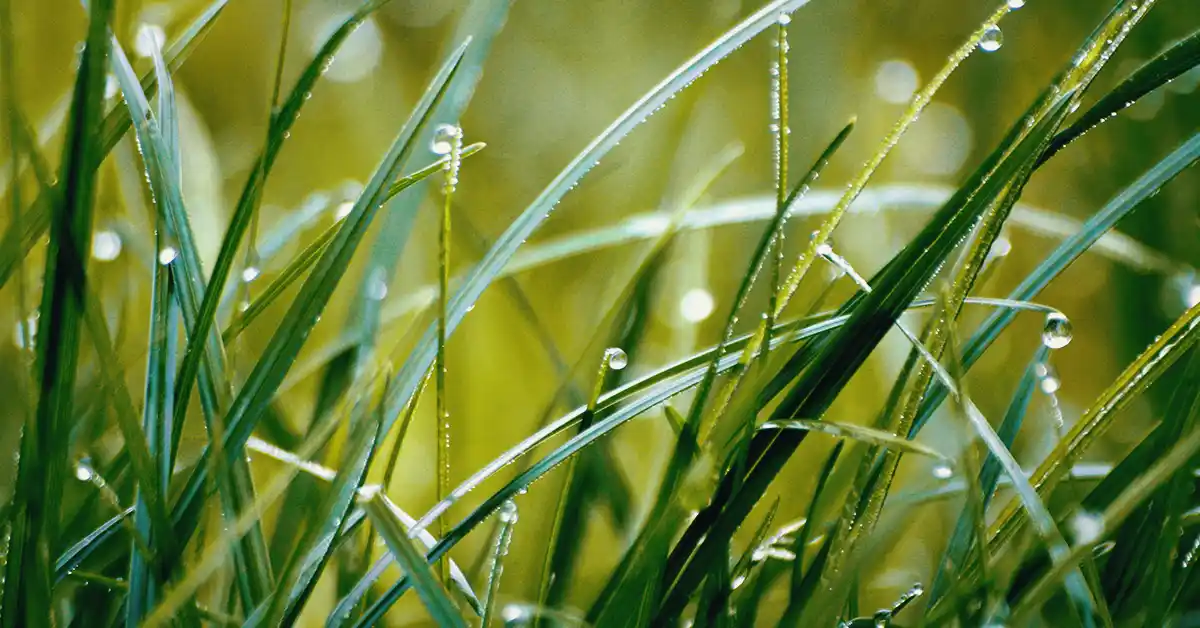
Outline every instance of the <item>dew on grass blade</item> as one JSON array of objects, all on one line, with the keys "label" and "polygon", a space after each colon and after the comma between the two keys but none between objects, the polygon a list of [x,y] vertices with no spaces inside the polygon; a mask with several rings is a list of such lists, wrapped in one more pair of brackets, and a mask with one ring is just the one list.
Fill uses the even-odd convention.
[{"label": "dew on grass blade", "polygon": [[1069,524],[1075,538],[1074,540],[1076,544],[1082,544],[1096,542],[1104,533],[1104,520],[1099,514],[1081,510],[1074,515],[1070,520]]},{"label": "dew on grass blade", "polygon": [[461,130],[456,126],[449,124],[442,124],[435,129],[430,148],[433,153],[437,155],[446,155],[450,154],[456,140],[461,138]]},{"label": "dew on grass blade", "polygon": [[933,468],[932,473],[935,478],[940,479],[950,479],[953,475],[953,469],[947,465],[938,465]]},{"label": "dew on grass blade", "polygon": [[1056,371],[1052,365],[1041,363],[1036,366],[1036,370],[1039,380],[1039,386],[1042,391],[1049,395],[1055,394],[1061,387],[1061,382]]},{"label": "dew on grass blade", "polygon": [[158,262],[163,265],[167,265],[173,262],[178,257],[178,250],[171,246],[166,246],[159,251],[158,256]]},{"label": "dew on grass blade", "polygon": [[628,357],[625,351],[617,347],[612,347],[605,350],[604,358],[609,368],[613,370],[623,370],[628,364]]},{"label": "dew on grass blade", "polygon": [[1045,346],[1051,349],[1060,349],[1067,346],[1071,342],[1073,331],[1072,326],[1068,318],[1060,312],[1050,312],[1046,316],[1042,334],[1042,341]]},{"label": "dew on grass blade", "polygon": [[979,49],[985,52],[993,52],[999,50],[1003,43],[1003,35],[999,27],[993,25],[987,27],[984,32],[982,37],[979,42]]},{"label": "dew on grass blade", "polygon": [[260,276],[261,272],[256,266],[249,266],[242,270],[241,277],[243,282],[248,283],[252,282]]},{"label": "dew on grass blade", "polygon": [[1025,6],[1026,0],[1007,0],[1007,6],[1011,9],[1015,10],[1021,8]]}]

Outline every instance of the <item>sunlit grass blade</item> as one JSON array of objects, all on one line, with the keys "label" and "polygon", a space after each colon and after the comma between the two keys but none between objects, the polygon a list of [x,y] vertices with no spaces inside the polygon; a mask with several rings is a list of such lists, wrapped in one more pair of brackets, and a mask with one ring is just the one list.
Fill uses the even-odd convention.
[{"label": "sunlit grass blade", "polygon": [[[413,150],[415,134],[426,124],[430,110],[442,96],[465,51],[465,46],[448,59],[433,80],[367,185],[336,236],[316,264],[227,413],[221,453],[228,462],[243,458],[242,449],[254,428],[256,421],[271,400],[345,272],[357,247],[378,210],[388,186]],[[176,531],[183,540],[189,538],[194,530],[205,495],[206,464],[199,464],[189,478],[174,511]],[[204,457],[213,455],[210,449]]]},{"label": "sunlit grass blade", "polygon": [[67,472],[78,354],[87,282],[85,266],[91,245],[97,167],[100,160],[99,139],[95,134],[103,103],[105,61],[108,54],[107,27],[112,14],[112,1],[97,0],[91,8],[86,38],[75,83],[61,170],[62,192],[53,206],[40,316],[44,329],[38,336],[36,369],[40,392],[35,415],[26,420],[21,440],[5,574],[3,626],[38,626],[54,624],[51,598],[54,580],[53,554],[59,546],[59,504]]},{"label": "sunlit grass blade", "polygon": [[[19,230],[8,229],[0,243],[0,287],[4,286],[17,267],[44,234],[50,222],[50,212],[45,208],[50,199],[43,194],[34,202],[22,221]],[[200,42],[227,4],[228,0],[214,0],[184,31],[176,41],[169,47],[164,55],[170,70],[178,69]],[[97,167],[131,127],[131,120],[128,108],[118,105],[104,117],[101,126],[101,140],[93,167]],[[154,71],[149,71],[140,81],[145,92],[152,93],[157,84]]]},{"label": "sunlit grass blade", "polygon": [[491,549],[491,564],[489,570],[480,624],[481,628],[489,628],[499,591],[499,583],[511,542],[514,528],[518,518],[518,512],[515,502],[510,501],[503,506],[497,515],[500,524]]},{"label": "sunlit grass blade", "polygon": [[[846,307],[850,318],[836,333],[818,345],[809,365],[775,411],[778,418],[798,416],[820,417],[895,321],[929,281],[983,212],[1037,154],[1064,115],[1072,94],[1068,92],[1011,150],[1002,145],[912,241],[870,283],[875,289]],[[673,553],[665,581],[674,583],[660,609],[659,620],[677,616],[712,558],[711,547],[727,535],[731,535],[802,441],[805,432],[783,431],[757,435],[751,445],[749,473],[729,505],[715,501],[707,510],[720,513],[703,537],[693,533],[688,544],[680,543]],[[788,380],[793,376],[785,371],[775,379]],[[728,474],[722,482],[740,482]]]},{"label": "sunlit grass blade", "polygon": [[952,462],[951,458],[933,448],[894,435],[885,431],[853,424],[824,420],[819,421],[799,419],[769,421],[759,425],[758,431],[796,430],[822,433],[845,439],[850,439],[886,448],[891,448],[906,452],[924,456],[947,463]]},{"label": "sunlit grass blade", "polygon": [[[469,274],[451,300],[447,318],[447,331],[451,334],[483,292],[503,269],[523,242],[537,229],[567,192],[605,155],[638,125],[708,69],[775,22],[781,12],[790,12],[806,4],[809,0],[775,0],[754,13],[683,64],[637,101],[589,144],[539,195],[510,225],[491,249]],[[431,328],[426,331],[397,376],[384,427],[388,431],[406,402],[414,393],[433,361],[435,352],[435,330]]]},{"label": "sunlit grass blade", "polygon": [[365,494],[362,500],[363,507],[400,566],[404,569],[433,620],[440,626],[465,628],[466,624],[450,599],[422,553],[417,549],[409,538],[410,533],[396,515],[390,502],[379,488]]},{"label": "sunlit grass blade", "polygon": [[1200,64],[1200,30],[1181,40],[1145,63],[1126,78],[1115,88],[1106,94],[1077,119],[1054,137],[1046,151],[1039,159],[1039,165],[1052,157],[1063,148],[1084,134],[1112,117],[1118,112],[1136,103],[1144,96],[1176,78]]},{"label": "sunlit grass blade", "polygon": [[[340,223],[329,227],[305,247],[272,281],[222,332],[222,337],[225,343],[229,343],[241,333],[307,271],[315,264],[341,227]],[[407,188],[441,170],[449,158],[443,158],[419,170],[398,180],[389,187],[384,202],[394,197]],[[485,147],[484,143],[475,143],[463,148],[461,158],[465,158],[473,155]]]}]

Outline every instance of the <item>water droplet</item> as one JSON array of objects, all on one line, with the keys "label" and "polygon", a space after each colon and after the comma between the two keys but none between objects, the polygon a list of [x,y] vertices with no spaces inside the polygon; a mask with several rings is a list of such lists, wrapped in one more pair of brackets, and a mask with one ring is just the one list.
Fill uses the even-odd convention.
[{"label": "water droplet", "polygon": [[[28,350],[33,350],[36,339],[38,324],[38,318],[36,314],[25,319],[23,326],[19,321],[15,326],[14,337],[14,343],[18,348]],[[30,346],[26,346],[26,341],[25,334],[28,333],[30,342]]]},{"label": "water droplet", "polygon": [[376,267],[372,271],[367,283],[366,290],[366,297],[372,300],[380,301],[387,297],[388,291],[387,280],[385,270],[381,267]]},{"label": "water droplet", "polygon": [[950,479],[953,475],[953,470],[949,465],[939,464],[933,468],[932,473],[935,478],[942,479]]},{"label": "water droplet", "polygon": [[149,57],[156,52],[160,51],[165,43],[166,38],[165,33],[162,27],[156,24],[140,24],[135,37],[134,45],[134,49],[137,55],[141,57]]},{"label": "water droplet", "polygon": [[1099,514],[1081,510],[1074,515],[1070,520],[1069,525],[1074,535],[1076,544],[1085,544],[1097,541],[1104,533],[1104,520]]},{"label": "water droplet", "polygon": [[604,357],[609,367],[613,370],[622,370],[628,365],[628,357],[625,351],[617,347],[612,347],[605,350]]},{"label": "water droplet", "polygon": [[1007,0],[1007,4],[1009,8],[1013,10],[1021,8],[1025,5],[1025,0]]},{"label": "water droplet", "polygon": [[177,258],[178,252],[173,246],[166,246],[159,251],[158,256],[158,260],[160,264],[165,265],[169,264]]},{"label": "water droplet", "polygon": [[345,219],[352,211],[354,207],[354,201],[344,201],[337,206],[334,214],[335,220],[339,221]]},{"label": "water droplet", "polygon": [[1003,41],[1003,35],[999,27],[993,25],[986,28],[979,42],[979,48],[985,52],[993,52],[1001,48]]},{"label": "water droplet", "polygon": [[514,501],[510,499],[504,502],[501,506],[498,515],[498,517],[501,522],[511,524],[516,522],[519,517],[518,509]]},{"label": "water droplet", "polygon": [[94,479],[96,475],[94,470],[86,459],[83,459],[76,465],[75,474],[76,479],[82,482],[90,482]]},{"label": "water droplet", "polygon": [[893,615],[890,610],[884,609],[876,612],[873,617],[874,625],[877,628],[885,628],[890,625]]},{"label": "water droplet", "polygon": [[1042,391],[1049,395],[1055,394],[1061,387],[1061,382],[1055,369],[1051,364],[1040,363],[1035,367],[1035,371],[1039,379],[1039,386]]},{"label": "water droplet", "polygon": [[685,321],[694,323],[706,320],[714,312],[715,304],[713,296],[708,290],[701,288],[693,288],[685,293],[679,302],[680,313]]},{"label": "water droplet", "polygon": [[791,18],[789,14],[785,13],[780,13],[777,19],[777,23],[782,26],[786,26],[790,24]]},{"label": "water droplet", "polygon": [[116,259],[120,255],[122,248],[122,241],[120,237],[116,232],[109,230],[102,230],[94,233],[92,243],[92,257],[97,260],[102,261],[111,261]]},{"label": "water droplet", "polygon": [[110,99],[115,97],[119,91],[119,84],[117,78],[111,73],[106,75],[105,88],[105,99]]},{"label": "water droplet", "polygon": [[1042,334],[1042,340],[1044,345],[1051,349],[1060,349],[1068,345],[1072,339],[1072,326],[1068,318],[1060,312],[1050,312],[1046,317]]},{"label": "water droplet", "polygon": [[446,155],[450,154],[455,140],[461,136],[461,129],[454,125],[446,124],[442,124],[435,129],[431,146],[431,150],[434,154],[441,155]]},{"label": "water droplet", "polygon": [[242,270],[241,277],[243,282],[250,283],[259,277],[261,273],[257,267],[253,266],[249,266]]}]

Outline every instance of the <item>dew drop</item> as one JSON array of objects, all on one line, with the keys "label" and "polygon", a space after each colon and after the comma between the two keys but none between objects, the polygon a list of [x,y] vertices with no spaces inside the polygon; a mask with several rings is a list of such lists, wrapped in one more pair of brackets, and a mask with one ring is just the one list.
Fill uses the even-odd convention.
[{"label": "dew drop", "polygon": [[366,290],[366,297],[375,301],[380,301],[387,297],[388,289],[386,274],[382,267],[377,267],[372,271],[367,283]]},{"label": "dew drop", "polygon": [[777,19],[777,23],[781,26],[786,26],[790,24],[791,20],[791,16],[786,13],[780,13]]},{"label": "dew drop", "polygon": [[461,131],[458,126],[447,124],[442,124],[435,129],[430,148],[433,153],[439,155],[446,155],[450,154],[455,140],[460,137]]},{"label": "dew drop", "polygon": [[622,370],[628,365],[628,357],[625,351],[617,347],[607,348],[604,354],[605,359],[609,368],[613,370]]},{"label": "dew drop", "polygon": [[259,277],[261,273],[257,267],[253,266],[249,266],[242,270],[241,277],[243,282],[250,283]]},{"label": "dew drop", "polygon": [[1003,35],[999,27],[993,25],[986,28],[979,42],[979,48],[985,52],[994,52],[1001,48],[1003,41]]},{"label": "dew drop", "polygon": [[501,506],[498,515],[499,520],[504,523],[511,524],[516,522],[519,517],[518,509],[514,501],[510,499],[504,502]]},{"label": "dew drop", "polygon": [[891,623],[893,614],[890,610],[884,609],[876,612],[873,617],[874,625],[877,628],[887,628]]},{"label": "dew drop", "polygon": [[1039,387],[1045,394],[1052,395],[1058,392],[1061,387],[1061,381],[1054,366],[1040,362],[1035,369],[1036,373],[1039,378]]},{"label": "dew drop", "polygon": [[97,260],[102,261],[111,261],[116,259],[120,255],[122,248],[122,241],[120,237],[116,232],[109,230],[102,230],[94,233],[92,243],[92,257]]},{"label": "dew drop", "polygon": [[1007,0],[1007,6],[1013,10],[1021,8],[1025,6],[1026,0]]},{"label": "dew drop", "polygon": [[354,207],[354,201],[345,201],[340,203],[335,210],[335,220],[339,221],[345,219],[352,211]]},{"label": "dew drop", "polygon": [[172,263],[178,257],[178,252],[173,246],[166,246],[159,251],[158,256],[158,260],[160,264],[165,265]]},{"label": "dew drop", "polygon": [[1075,538],[1076,544],[1083,544],[1095,542],[1104,534],[1104,520],[1099,514],[1086,511],[1078,511],[1071,519],[1069,524]]},{"label": "dew drop", "polygon": [[1044,345],[1051,349],[1060,349],[1067,346],[1072,341],[1072,326],[1068,318],[1060,312],[1050,312],[1046,317],[1042,334],[1042,340]]},{"label": "dew drop", "polygon": [[[14,343],[18,348],[28,350],[33,350],[36,339],[38,324],[38,317],[35,315],[26,319],[23,326],[19,321],[15,326],[14,337]],[[26,346],[26,342],[25,333],[28,332],[30,342],[28,344],[31,346]]]},{"label": "dew drop", "polygon": [[932,473],[935,478],[942,479],[948,479],[952,477],[953,473],[952,468],[947,465],[942,464],[934,467]]},{"label": "dew drop", "polygon": [[96,476],[95,472],[87,460],[81,460],[76,466],[75,471],[75,476],[78,481],[83,482],[91,482]]}]

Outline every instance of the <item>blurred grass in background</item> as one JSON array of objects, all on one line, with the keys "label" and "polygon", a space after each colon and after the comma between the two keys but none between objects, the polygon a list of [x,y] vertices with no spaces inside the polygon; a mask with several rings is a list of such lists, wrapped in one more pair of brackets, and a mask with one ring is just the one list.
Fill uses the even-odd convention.
[{"label": "blurred grass in background", "polygon": [[[454,204],[453,274],[468,268],[561,167],[622,111],[677,64],[758,6],[733,0],[514,1],[462,121],[466,141],[489,145],[465,162]],[[548,344],[568,363],[597,363],[600,356],[582,355],[602,318],[648,251],[648,241],[574,256],[516,274],[527,308],[510,285],[493,285],[453,337],[447,359],[453,483],[460,481],[533,431],[562,381]],[[253,293],[332,221],[339,204],[354,199],[446,51],[467,1],[393,0],[363,23],[338,53],[294,128],[264,190],[258,240],[316,207],[313,224],[250,278]],[[792,16],[790,77],[793,180],[852,114],[858,129],[821,178],[820,189],[838,192],[899,117],[909,99],[994,7],[976,0],[815,1]],[[710,72],[615,149],[563,202],[528,245],[665,209],[726,149],[745,149],[711,187],[702,204],[772,195],[771,134],[768,129],[770,41],[760,36]],[[1056,354],[1058,411],[1069,425],[1148,342],[1200,295],[1186,269],[1200,264],[1199,172],[1185,172],[1118,228],[1155,253],[1123,261],[1088,253],[1038,298],[1070,316],[1076,341]],[[184,191],[203,261],[211,267],[239,192],[254,167],[266,131],[281,25],[282,1],[234,0],[175,77],[182,135]],[[873,188],[948,190],[970,173],[1108,9],[1105,3],[1040,0],[1006,18],[1000,49],[971,57],[951,78],[874,179]],[[1022,205],[1080,221],[1195,129],[1200,75],[1195,69],[1084,138],[1029,183]],[[762,222],[688,231],[677,240],[655,282],[645,335],[622,377],[631,378],[715,343]],[[132,133],[101,169],[91,276],[117,340],[131,390],[141,390],[153,240]],[[57,155],[86,14],[74,0],[14,0],[16,92],[48,155]],[[261,438],[288,448],[312,418],[323,366],[333,355],[366,273],[370,236],[275,400],[281,428]],[[399,366],[431,318],[403,305],[437,280],[437,223],[441,197],[430,184],[397,269],[387,284],[380,347]],[[923,510],[863,582],[862,608],[884,607],[933,570],[960,504]],[[837,251],[869,277],[923,226],[936,203],[921,211],[887,206],[850,216],[835,234]],[[502,600],[533,600],[561,474],[553,474],[519,501],[521,515],[501,586]],[[635,517],[643,515],[670,452],[672,432],[657,409],[613,435],[610,449],[633,492]],[[1041,318],[1020,318],[970,375],[975,402],[990,416],[1001,414],[1033,348],[1040,342]],[[402,449],[389,496],[409,513],[425,512],[434,502],[436,470],[433,395],[426,394]],[[208,2],[119,0],[113,29],[140,71],[147,70],[154,32],[173,38]],[[1146,59],[1195,27],[1192,0],[1162,0],[1099,77],[1096,88],[1105,92]],[[568,601],[585,608],[606,580],[627,539],[599,505],[573,530],[585,549]],[[886,340],[829,413],[842,422],[867,423],[884,401],[909,348],[899,335]],[[289,85],[334,27],[358,5],[348,0],[296,0],[282,84]],[[1012,251],[979,294],[1003,297],[1058,241],[1016,223],[1004,235]],[[21,403],[34,407],[16,336],[1,343],[4,447],[16,449]],[[1087,456],[1101,463],[1126,452],[1164,410],[1166,392],[1137,399],[1120,426]],[[228,347],[235,380],[246,376],[295,292],[295,287]],[[1037,461],[1053,446],[1056,407],[1039,395],[1014,452],[1020,461]],[[805,493],[789,494],[784,509],[804,506],[825,453],[794,458],[786,472]],[[819,220],[800,217],[788,223],[787,259],[793,258]],[[339,595],[327,577],[306,611],[316,626]],[[477,532],[451,553],[465,567],[486,551],[491,539]],[[103,434],[105,406],[82,404],[77,429]],[[413,595],[389,615],[391,625],[407,625],[427,616]],[[14,290],[1,292],[0,329],[18,329]],[[182,456],[191,460],[204,440],[199,420],[188,424]],[[251,454],[259,484],[283,468],[267,456]],[[42,253],[37,250],[25,265],[27,289],[36,291]],[[114,432],[80,456],[102,458],[120,444]],[[105,366],[84,351],[81,387]],[[900,475],[929,474],[930,462],[909,456]],[[84,501],[94,488],[84,481],[66,491],[68,503]],[[924,442],[951,447],[954,435],[939,436],[936,417]],[[0,467],[0,484],[10,493],[12,468]],[[437,157],[423,146],[412,168]],[[115,513],[97,505],[93,526]],[[967,309],[965,326],[982,320],[982,313]],[[803,513],[780,511],[777,522]]]}]

